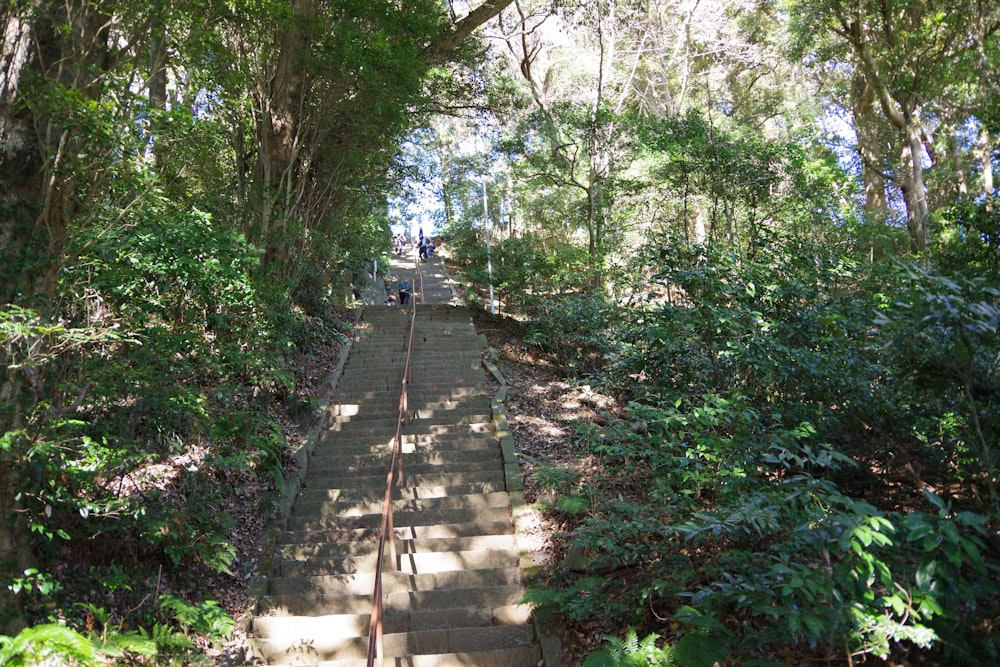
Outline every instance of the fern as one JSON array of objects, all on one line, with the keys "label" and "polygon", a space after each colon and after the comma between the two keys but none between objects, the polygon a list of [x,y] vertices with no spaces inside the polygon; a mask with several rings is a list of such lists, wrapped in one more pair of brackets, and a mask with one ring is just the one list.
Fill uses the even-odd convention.
[{"label": "fern", "polygon": [[161,597],[160,604],[163,609],[169,611],[183,629],[208,635],[213,642],[224,640],[230,636],[235,625],[233,620],[223,608],[214,600],[207,600],[199,604],[194,604],[172,595],[166,594]]},{"label": "fern", "polygon": [[629,628],[624,639],[611,635],[604,635],[609,646],[589,654],[581,667],[670,667],[674,665],[672,648],[668,646],[661,648],[656,645],[661,636],[654,633],[647,636],[640,641],[634,628]]},{"label": "fern", "polygon": [[562,603],[564,596],[559,592],[549,589],[529,589],[522,598],[521,602],[532,605],[536,609],[541,609],[557,607]]},{"label": "fern", "polygon": [[567,514],[574,517],[590,508],[590,503],[588,499],[579,495],[571,495],[567,496],[560,496],[556,502],[556,507]]},{"label": "fern", "polygon": [[26,667],[42,664],[72,665],[76,667],[88,667],[97,665],[94,646],[86,637],[75,631],[59,624],[42,624],[22,630],[16,637],[0,636],[0,667]]}]

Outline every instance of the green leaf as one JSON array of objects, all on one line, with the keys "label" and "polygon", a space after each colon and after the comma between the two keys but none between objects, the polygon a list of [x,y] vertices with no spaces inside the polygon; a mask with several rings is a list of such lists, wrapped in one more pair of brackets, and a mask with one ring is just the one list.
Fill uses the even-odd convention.
[{"label": "green leaf", "polygon": [[934,582],[934,578],[937,568],[937,561],[933,560],[929,560],[921,564],[915,572],[915,582],[918,589],[924,591],[930,591]]}]

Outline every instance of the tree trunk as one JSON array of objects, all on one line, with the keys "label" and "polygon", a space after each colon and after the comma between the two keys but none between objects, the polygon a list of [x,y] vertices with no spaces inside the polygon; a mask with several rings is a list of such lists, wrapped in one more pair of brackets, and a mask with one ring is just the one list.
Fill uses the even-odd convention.
[{"label": "tree trunk", "polygon": [[929,241],[929,212],[923,176],[923,139],[918,118],[918,104],[912,94],[903,95],[897,99],[889,89],[880,74],[879,66],[869,48],[868,36],[862,23],[847,14],[841,14],[842,33],[849,41],[867,82],[886,117],[898,133],[901,143],[899,177],[907,212],[907,225],[912,249],[916,252],[924,251]]},{"label": "tree trunk", "polygon": [[165,9],[161,5],[154,10],[151,18],[150,33],[148,87],[149,108],[160,111],[165,111],[167,107],[167,72],[166,25]]},{"label": "tree trunk", "polygon": [[266,249],[266,261],[281,267],[288,255],[291,239],[285,238],[282,232],[289,214],[289,193],[295,189],[295,171],[296,149],[302,114],[303,94],[305,87],[304,58],[308,48],[309,37],[300,29],[300,25],[315,15],[315,0],[293,1],[290,23],[282,30],[278,42],[278,51],[273,73],[267,84],[259,118],[259,185],[262,189],[262,201],[257,242]]},{"label": "tree trunk", "polygon": [[[0,450],[0,520],[0,562],[12,565],[12,570],[18,574],[35,565],[29,546],[26,527],[20,517],[22,508],[15,498],[20,470],[16,456],[12,451]],[[26,625],[17,597],[5,586],[0,586],[0,634],[13,636]]]},{"label": "tree trunk", "polygon": [[980,152],[979,157],[982,168],[982,193],[985,194],[987,210],[992,210],[993,206],[994,190],[994,178],[992,164],[992,142],[991,133],[985,125],[980,128],[980,144],[979,148]]},{"label": "tree trunk", "polygon": [[907,122],[902,129],[906,139],[901,152],[901,184],[907,211],[907,225],[912,249],[916,252],[921,252],[926,249],[930,239],[929,232],[929,211],[925,185],[923,179],[923,167],[922,163],[923,147],[922,137],[919,129],[907,113]]},{"label": "tree trunk", "polygon": [[[79,205],[71,162],[82,140],[66,127],[62,110],[48,108],[48,100],[37,95],[44,88],[58,96],[62,89],[85,98],[97,99],[101,88],[101,73],[106,71],[109,17],[103,2],[38,0],[22,3],[7,3],[2,15],[3,40],[0,51],[0,227],[0,308],[11,302],[29,306],[45,315],[53,306],[58,274],[65,262],[64,251]],[[16,446],[0,451],[0,562],[12,563],[18,571],[31,566],[30,544],[15,493],[22,473],[22,451]],[[4,432],[19,430],[26,400],[18,373],[6,373],[0,384],[0,402],[5,404],[0,425]],[[23,621],[15,600],[5,588],[0,593],[0,631],[9,634],[17,630]]]},{"label": "tree trunk", "polygon": [[938,130],[947,132],[946,138],[948,153],[948,160],[950,164],[954,181],[951,195],[967,196],[969,191],[965,165],[958,143],[958,139],[954,126],[949,123]]},{"label": "tree trunk", "polygon": [[851,87],[851,101],[858,146],[865,197],[865,213],[870,220],[885,222],[888,216],[888,210],[884,176],[881,165],[881,154],[879,148],[881,141],[877,118],[874,112],[874,94],[863,73],[859,71],[854,76]]},{"label": "tree trunk", "polygon": [[24,258],[30,253],[36,236],[33,222],[37,215],[36,204],[40,199],[41,185],[38,176],[42,169],[43,161],[34,130],[34,123],[31,113],[22,105],[14,103],[20,96],[25,76],[31,69],[39,44],[33,50],[34,31],[26,12],[15,12],[10,3],[3,16],[3,40],[0,53],[0,306],[14,300],[18,294],[25,292],[25,282],[29,277],[22,272],[27,263]]},{"label": "tree trunk", "polygon": [[457,47],[479,27],[498,15],[514,0],[487,0],[462,19],[447,26],[440,35],[427,49],[429,60],[433,63],[440,63],[446,61],[453,50]]}]

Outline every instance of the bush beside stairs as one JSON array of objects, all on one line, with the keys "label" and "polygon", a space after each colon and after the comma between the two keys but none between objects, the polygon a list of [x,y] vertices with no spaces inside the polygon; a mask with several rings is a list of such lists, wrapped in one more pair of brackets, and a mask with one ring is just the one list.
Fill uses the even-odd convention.
[{"label": "bush beside stairs", "polygon": [[[393,490],[396,556],[383,575],[385,664],[402,667],[534,667],[545,663],[529,607],[520,603],[525,591],[510,491],[520,498],[516,465],[504,459],[486,389],[480,346],[468,309],[442,305],[418,306],[407,426],[404,430],[403,479]],[[330,420],[316,443],[299,493],[275,544],[272,570],[252,621],[251,658],[259,664],[352,667],[365,665],[381,508],[405,362],[410,308],[368,306],[358,322],[356,338],[339,379]]]}]

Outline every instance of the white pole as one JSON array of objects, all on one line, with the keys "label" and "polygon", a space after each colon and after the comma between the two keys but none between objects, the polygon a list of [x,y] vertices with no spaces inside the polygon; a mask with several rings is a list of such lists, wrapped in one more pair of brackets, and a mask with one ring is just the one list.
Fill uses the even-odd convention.
[{"label": "white pole", "polygon": [[486,227],[486,239],[488,266],[490,310],[491,314],[496,315],[496,310],[493,283],[493,276],[491,256],[491,222],[488,213],[486,179],[484,176],[481,181],[483,192],[484,216],[484,220]]}]

